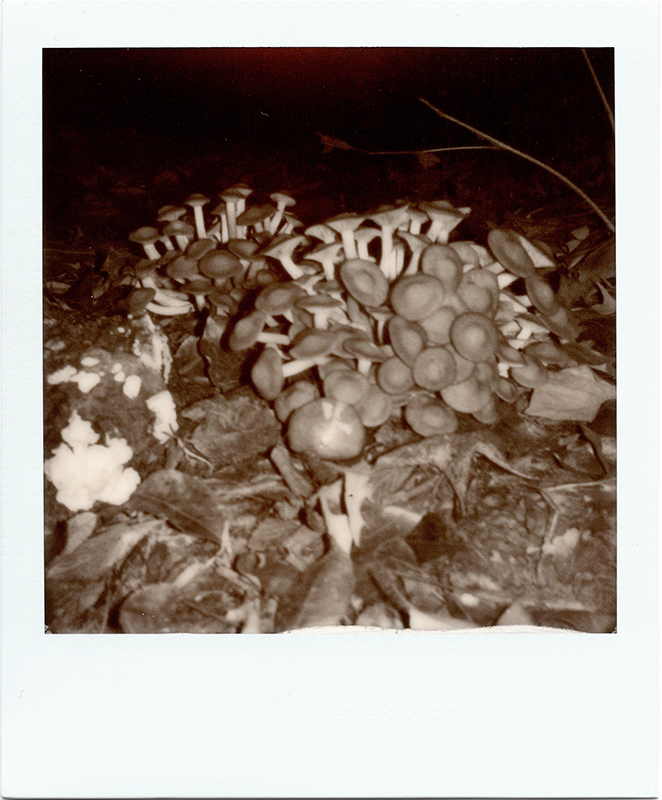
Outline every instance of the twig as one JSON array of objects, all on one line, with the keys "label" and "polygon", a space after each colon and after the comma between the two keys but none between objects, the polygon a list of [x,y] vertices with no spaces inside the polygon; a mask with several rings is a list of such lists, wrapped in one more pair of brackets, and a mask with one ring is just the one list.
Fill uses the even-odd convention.
[{"label": "twig", "polygon": [[610,231],[615,232],[615,227],[613,223],[607,216],[587,194],[561,173],[539,160],[463,122],[440,110],[423,98],[419,97],[420,101],[431,109],[440,117],[455,123],[497,146],[523,158],[545,170],[556,177],[579,195],[603,221]]},{"label": "twig", "polygon": [[581,48],[582,53],[590,71],[594,82],[606,111],[611,125],[612,131],[615,136],[615,122],[612,110],[607,100],[601,85],[592,65],[585,48]]},{"label": "twig", "polygon": [[447,147],[427,149],[417,150],[389,151],[371,151],[360,148],[351,148],[365,154],[372,155],[415,155],[442,152],[461,150],[494,149],[498,148],[487,146],[457,146],[455,147]]}]

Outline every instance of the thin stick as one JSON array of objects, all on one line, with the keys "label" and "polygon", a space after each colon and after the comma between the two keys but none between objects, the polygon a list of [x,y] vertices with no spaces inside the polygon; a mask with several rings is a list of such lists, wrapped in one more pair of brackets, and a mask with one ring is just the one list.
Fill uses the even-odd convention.
[{"label": "thin stick", "polygon": [[371,151],[360,148],[351,148],[365,154],[372,155],[413,155],[452,151],[459,150],[496,149],[498,148],[487,146],[457,146],[455,147],[446,147],[429,149],[417,150],[391,151]]},{"label": "thin stick", "polygon": [[611,231],[615,233],[615,227],[613,223],[586,193],[563,175],[549,166],[535,158],[515,148],[510,146],[491,136],[463,122],[440,110],[423,98],[419,97],[420,101],[431,109],[439,116],[455,123],[497,146],[519,156],[540,167],[556,177],[579,195],[593,210],[602,220]]},{"label": "thin stick", "polygon": [[590,71],[594,82],[602,101],[611,125],[612,131],[615,136],[615,122],[612,110],[607,100],[601,85],[590,60],[585,48],[581,48],[582,53]]}]

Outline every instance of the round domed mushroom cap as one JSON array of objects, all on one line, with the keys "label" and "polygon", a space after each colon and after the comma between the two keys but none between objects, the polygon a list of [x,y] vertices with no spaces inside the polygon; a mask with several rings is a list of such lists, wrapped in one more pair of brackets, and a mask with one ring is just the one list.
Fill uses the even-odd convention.
[{"label": "round domed mushroom cap", "polygon": [[458,312],[450,306],[444,305],[426,318],[418,323],[426,335],[427,339],[430,343],[444,345],[450,343],[450,329],[453,322],[458,315]]},{"label": "round domed mushroom cap", "polygon": [[278,419],[282,422],[286,422],[292,412],[312,401],[319,398],[320,394],[318,388],[312,382],[304,380],[300,380],[290,386],[281,393],[276,399],[274,405],[274,410]]},{"label": "round domed mushroom cap", "polygon": [[342,369],[337,369],[326,375],[323,382],[324,396],[347,403],[354,406],[359,405],[367,399],[370,388],[370,382],[366,376],[354,370]]},{"label": "round domed mushroom cap", "polygon": [[174,220],[167,225],[163,230],[164,234],[177,236],[178,235],[190,238],[195,234],[195,228],[189,224],[181,220]]},{"label": "round domed mushroom cap", "polygon": [[357,457],[362,453],[365,442],[365,430],[358,413],[353,407],[345,403],[327,398],[321,398],[310,402],[296,409],[290,416],[288,427],[288,439],[293,452],[308,452],[332,461],[342,461]]},{"label": "round domed mushroom cap", "polygon": [[450,385],[455,381],[456,369],[454,357],[448,349],[441,347],[434,347],[423,350],[416,359],[412,370],[415,383],[421,387],[433,391],[437,391]]},{"label": "round domed mushroom cap", "polygon": [[443,305],[445,291],[442,284],[435,276],[420,273],[402,277],[392,286],[390,294],[390,305],[398,315],[409,321],[419,321],[424,319]]},{"label": "round domed mushroom cap", "polygon": [[209,202],[209,198],[204,195],[200,193],[193,193],[186,199],[185,203],[193,207],[200,207],[204,205]]},{"label": "round domed mushroom cap", "polygon": [[454,384],[445,388],[440,391],[441,396],[445,403],[456,411],[473,414],[486,406],[490,399],[491,393],[490,387],[486,384],[481,382],[474,375],[463,382]]},{"label": "round domed mushroom cap", "polygon": [[199,269],[202,274],[214,280],[221,280],[232,277],[242,272],[242,268],[241,263],[238,258],[227,250],[214,250],[209,252],[200,259],[199,264]]},{"label": "round domed mushroom cap", "polygon": [[381,363],[377,371],[377,382],[379,387],[388,394],[393,395],[399,395],[408,391],[414,387],[414,381],[412,371],[405,363],[395,356]]},{"label": "round domed mushroom cap", "polygon": [[180,255],[169,263],[166,268],[166,274],[171,278],[182,283],[187,280],[191,280],[198,275],[198,263],[195,259]]},{"label": "round domed mushroom cap", "polygon": [[289,355],[296,359],[306,359],[323,357],[330,354],[334,349],[338,337],[334,331],[313,328],[304,331],[296,337],[294,345],[290,348]]},{"label": "round domed mushroom cap", "polygon": [[355,406],[356,409],[364,426],[371,428],[378,427],[389,419],[393,406],[392,397],[384,392],[377,386],[371,383],[369,389],[368,395],[363,402]]},{"label": "round domed mushroom cap", "polygon": [[380,306],[387,300],[389,289],[389,282],[381,270],[374,262],[361,259],[351,259],[344,262],[340,268],[340,279],[352,297],[365,306]]},{"label": "round domed mushroom cap", "polygon": [[241,226],[251,226],[262,222],[269,217],[276,211],[275,207],[269,204],[253,205],[237,217],[237,224]]},{"label": "round domed mushroom cap", "polygon": [[157,210],[157,220],[161,222],[172,222],[178,219],[186,213],[186,209],[184,207],[171,205],[166,205]]},{"label": "round domed mushroom cap", "polygon": [[527,353],[523,353],[524,365],[510,366],[510,375],[519,385],[528,388],[536,388],[545,384],[549,379],[549,374],[539,359],[534,356]]},{"label": "round domed mushroom cap", "polygon": [[476,312],[468,312],[457,317],[452,324],[450,331],[451,342],[456,351],[464,358],[468,360],[478,362],[492,359],[496,353],[499,342],[499,333],[493,322],[483,315]]},{"label": "round domed mushroom cap", "polygon": [[198,260],[215,248],[215,243],[209,239],[203,239],[190,243],[185,252],[188,257]]},{"label": "round domed mushroom cap", "polygon": [[493,318],[498,308],[500,290],[496,275],[488,270],[477,268],[465,273],[460,284],[457,289],[457,294],[470,311],[478,312]]},{"label": "round domed mushroom cap", "polygon": [[421,271],[426,274],[432,275],[439,279],[447,292],[454,292],[460,284],[463,274],[462,261],[458,253],[451,246],[444,244],[434,244],[427,247],[424,251],[421,258]]},{"label": "round domed mushroom cap", "polygon": [[237,321],[230,335],[228,342],[229,348],[235,351],[239,351],[250,348],[256,342],[258,337],[262,331],[266,322],[266,315],[259,311],[255,311]]},{"label": "round domed mushroom cap", "polygon": [[409,321],[397,315],[393,315],[388,321],[387,328],[390,343],[396,355],[406,364],[411,367],[414,363],[416,358],[426,345],[427,341],[426,330],[418,323]]},{"label": "round domed mushroom cap", "polygon": [[283,386],[284,380],[282,365],[282,360],[279,353],[272,347],[266,347],[253,366],[251,370],[251,379],[253,384],[261,396],[267,400],[275,400],[281,392]]},{"label": "round domed mushroom cap", "polygon": [[255,307],[267,314],[272,315],[279,315],[291,309],[297,299],[303,297],[307,296],[304,289],[291,281],[285,282],[275,282],[270,284],[261,290],[255,302]]},{"label": "round domed mushroom cap", "polygon": [[507,229],[494,229],[489,232],[487,239],[488,245],[495,257],[504,268],[513,274],[523,278],[535,274],[535,264],[521,243],[516,233]]},{"label": "round domed mushroom cap", "polygon": [[414,396],[407,404],[405,408],[405,420],[416,433],[424,437],[438,435],[454,433],[458,427],[458,422],[455,412],[448,405],[429,395],[420,393]]},{"label": "round domed mushroom cap", "polygon": [[560,304],[553,290],[544,278],[543,278],[536,273],[525,278],[525,283],[526,293],[535,307],[544,314],[554,314],[560,308]]}]

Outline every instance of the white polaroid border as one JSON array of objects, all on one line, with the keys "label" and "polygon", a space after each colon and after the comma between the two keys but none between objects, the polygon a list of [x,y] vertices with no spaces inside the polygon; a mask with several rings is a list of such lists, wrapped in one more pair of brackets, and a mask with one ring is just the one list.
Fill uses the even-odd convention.
[{"label": "white polaroid border", "polygon": [[[657,569],[658,173],[658,3],[652,2],[46,2],[2,2],[2,423],[2,552],[3,560],[2,791],[7,797],[516,796],[654,796],[657,782]],[[618,632],[614,635],[445,635],[150,636],[44,635],[43,603],[42,435],[41,50],[46,47],[108,47],[274,46],[615,47],[616,77],[618,253]]]}]

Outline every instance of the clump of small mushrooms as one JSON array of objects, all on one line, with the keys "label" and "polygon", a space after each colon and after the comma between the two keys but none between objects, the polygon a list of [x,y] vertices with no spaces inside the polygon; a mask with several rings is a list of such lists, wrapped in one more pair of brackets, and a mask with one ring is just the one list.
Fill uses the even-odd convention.
[{"label": "clump of small mushrooms", "polygon": [[[144,248],[145,257],[137,266],[136,283],[155,292],[147,311],[165,315],[205,311],[232,351],[253,351],[251,378],[255,390],[270,403],[286,431],[293,452],[310,452],[329,460],[344,461],[362,454],[367,433],[395,415],[421,436],[450,433],[457,429],[459,412],[491,425],[499,419],[498,402],[514,403],[522,393],[549,380],[546,358],[550,331],[562,339],[575,340],[579,332],[571,311],[561,303],[543,275],[556,267],[552,258],[540,247],[511,230],[494,228],[487,237],[487,248],[472,241],[449,241],[450,234],[472,211],[443,201],[382,207],[364,215],[345,213],[297,233],[302,224],[287,211],[296,203],[287,192],[272,193],[270,202],[245,206],[252,189],[240,184],[220,193],[220,203],[205,215],[206,197],[192,194],[183,207],[166,206],[158,212],[157,227],[141,228],[129,237]],[[514,294],[510,285],[522,278],[526,293]]]}]

